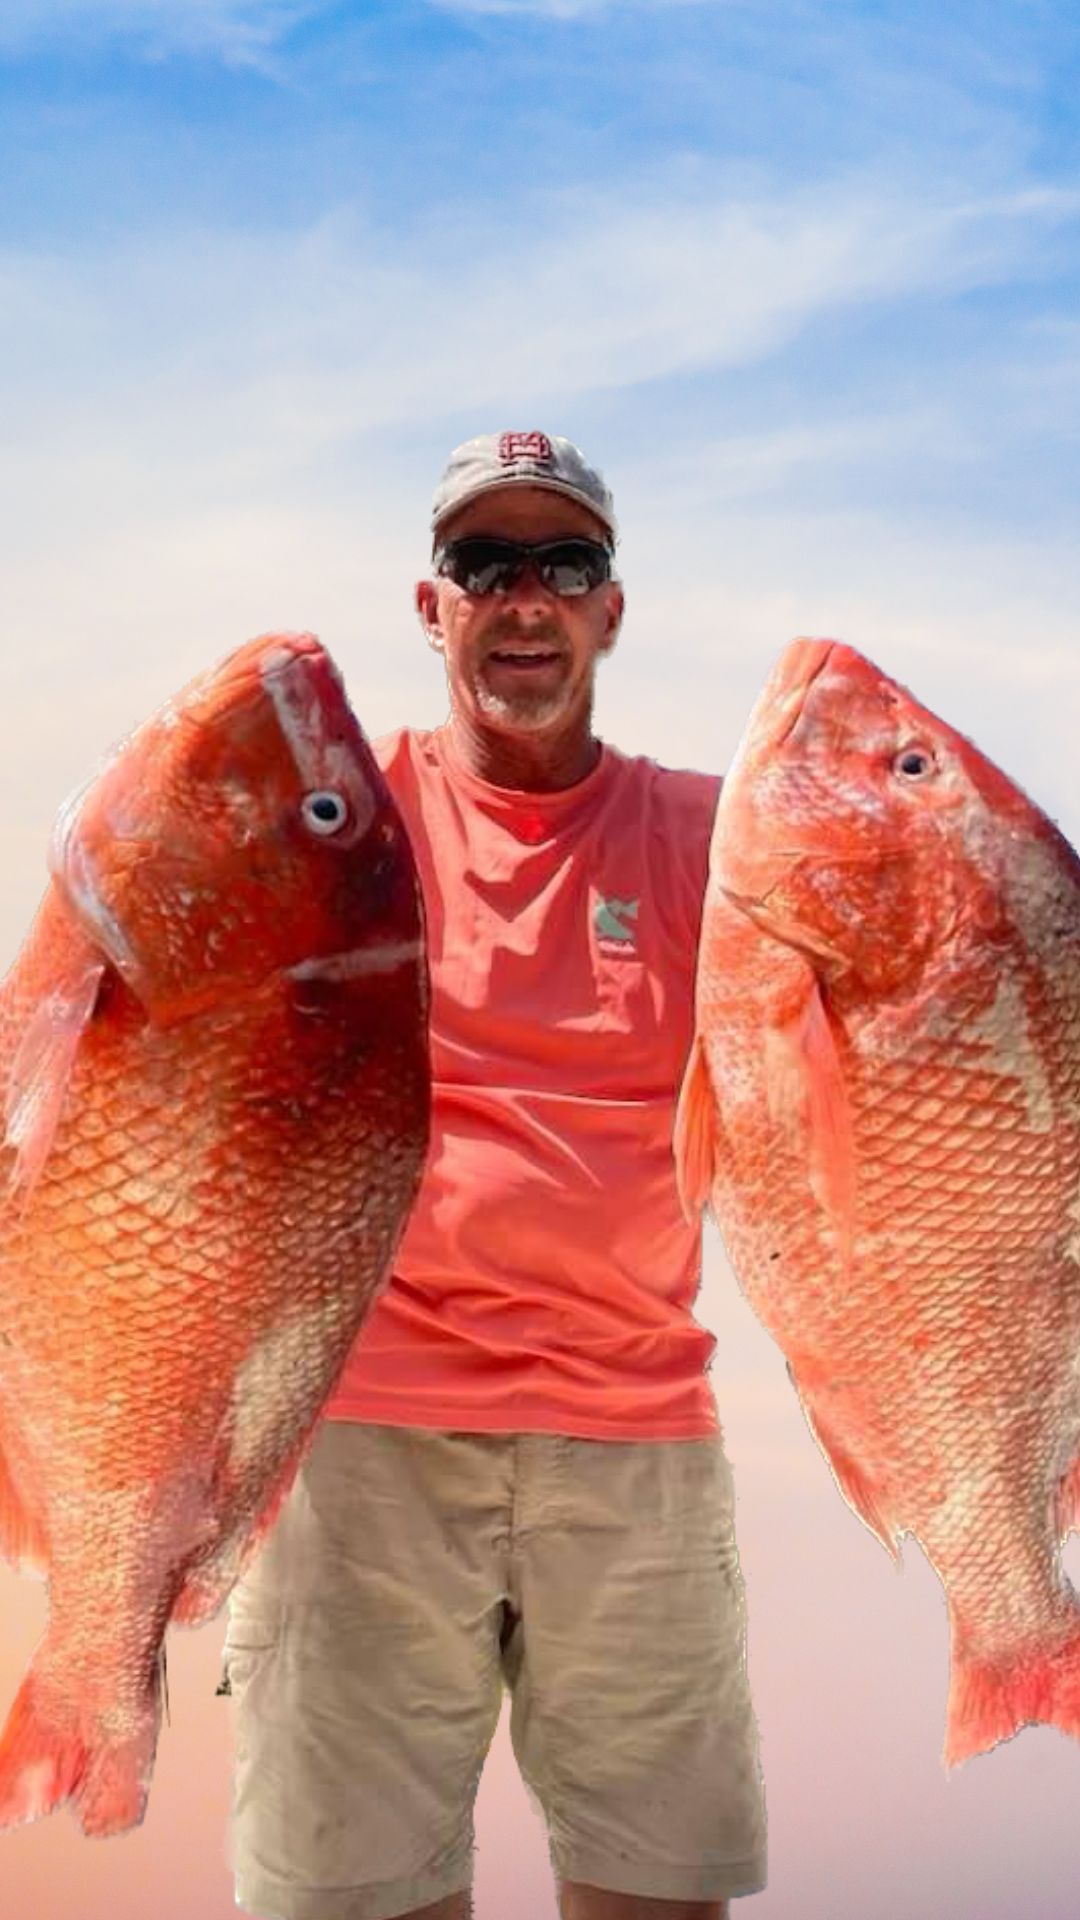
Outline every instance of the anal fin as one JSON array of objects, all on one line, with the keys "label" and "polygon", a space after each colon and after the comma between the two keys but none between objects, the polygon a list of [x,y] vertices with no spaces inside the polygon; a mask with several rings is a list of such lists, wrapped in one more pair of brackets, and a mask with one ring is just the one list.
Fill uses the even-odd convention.
[{"label": "anal fin", "polygon": [[899,1534],[895,1523],[866,1469],[858,1462],[830,1426],[827,1418],[800,1393],[800,1401],[811,1432],[823,1452],[845,1500],[895,1561],[899,1562]]},{"label": "anal fin", "polygon": [[3,1434],[0,1430],[0,1554],[18,1569],[46,1577],[49,1570],[49,1547],[43,1524],[28,1512],[14,1482],[3,1443]]},{"label": "anal fin", "polygon": [[247,1531],[230,1537],[207,1559],[189,1568],[172,1607],[170,1621],[175,1625],[197,1626],[207,1622],[217,1614],[271,1531],[313,1444],[319,1427],[317,1422],[295,1448],[270,1485]]}]

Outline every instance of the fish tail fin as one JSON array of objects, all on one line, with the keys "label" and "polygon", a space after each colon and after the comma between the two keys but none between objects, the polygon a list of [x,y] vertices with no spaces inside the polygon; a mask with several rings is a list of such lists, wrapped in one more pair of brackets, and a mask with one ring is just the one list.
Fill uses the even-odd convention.
[{"label": "fish tail fin", "polygon": [[16,1825],[45,1816],[75,1793],[85,1777],[88,1757],[85,1745],[76,1728],[61,1730],[40,1708],[36,1675],[32,1665],[15,1696],[0,1741],[0,1827]]},{"label": "fish tail fin", "polygon": [[0,1828],[40,1819],[71,1799],[85,1834],[103,1837],[138,1825],[144,1815],[157,1738],[159,1710],[157,1677],[145,1715],[132,1736],[122,1741],[94,1737],[91,1723],[69,1708],[62,1708],[51,1688],[43,1688],[36,1660],[19,1687],[0,1740]]},{"label": "fish tail fin", "polygon": [[943,1756],[947,1769],[989,1749],[1031,1723],[1047,1724],[1080,1739],[1080,1620],[1067,1639],[1051,1652],[1036,1650],[1010,1660],[975,1659],[954,1654]]}]

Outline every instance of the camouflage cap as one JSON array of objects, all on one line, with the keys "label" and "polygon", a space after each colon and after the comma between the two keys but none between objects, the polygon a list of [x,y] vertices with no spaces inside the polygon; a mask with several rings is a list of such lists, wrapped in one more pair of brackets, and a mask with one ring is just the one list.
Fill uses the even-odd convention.
[{"label": "camouflage cap", "polygon": [[599,471],[590,465],[577,447],[567,439],[534,431],[508,431],[474,437],[454,449],[435,491],[431,521],[433,537],[450,514],[486,492],[514,484],[526,484],[560,493],[584,506],[604,524],[613,548],[618,537],[612,497]]}]

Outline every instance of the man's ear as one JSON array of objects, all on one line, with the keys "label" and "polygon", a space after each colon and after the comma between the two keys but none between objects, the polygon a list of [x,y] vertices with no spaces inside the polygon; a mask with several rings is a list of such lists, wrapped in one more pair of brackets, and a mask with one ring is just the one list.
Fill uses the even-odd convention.
[{"label": "man's ear", "polygon": [[432,579],[422,579],[417,583],[414,597],[417,614],[429,645],[435,650],[441,652],[445,650],[443,633],[439,615],[437,587]]},{"label": "man's ear", "polygon": [[611,651],[615,645],[622,622],[624,610],[624,596],[621,587],[613,585],[609,593],[607,605],[607,618],[605,634],[601,642],[601,651],[606,653]]}]

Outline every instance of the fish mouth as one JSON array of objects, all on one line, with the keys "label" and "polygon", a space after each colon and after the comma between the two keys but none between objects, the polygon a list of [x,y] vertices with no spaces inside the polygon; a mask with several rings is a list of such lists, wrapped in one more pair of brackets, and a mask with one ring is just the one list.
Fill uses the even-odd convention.
[{"label": "fish mouth", "polygon": [[328,652],[315,635],[309,632],[274,632],[261,635],[238,648],[222,662],[205,684],[225,689],[235,684],[256,686],[269,676],[287,672],[302,660],[332,664]]},{"label": "fish mouth", "polygon": [[273,632],[261,635],[234,650],[209,671],[198,675],[161,707],[151,722],[171,714],[173,725],[179,720],[200,726],[223,709],[235,707],[258,697],[262,689],[273,690],[299,669],[321,669],[340,687],[341,674],[330,654],[314,634],[306,632]]},{"label": "fish mouth", "polygon": [[784,745],[798,724],[811,688],[827,669],[840,643],[830,639],[800,638],[792,643],[782,657],[762,694],[759,706],[759,728],[754,728],[759,748],[775,752]]}]

